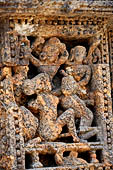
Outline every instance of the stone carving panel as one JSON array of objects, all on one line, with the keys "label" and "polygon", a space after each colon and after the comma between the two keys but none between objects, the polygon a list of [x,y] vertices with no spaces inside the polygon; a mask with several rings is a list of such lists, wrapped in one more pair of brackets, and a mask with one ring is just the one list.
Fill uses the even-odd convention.
[{"label": "stone carving panel", "polygon": [[[36,36],[36,32],[32,35],[22,35],[17,32],[13,31],[6,33],[1,46],[0,71],[0,137],[1,141],[0,150],[2,151],[0,154],[0,168],[9,170],[41,169],[76,169],[103,170],[106,166],[109,170],[112,163],[112,135],[110,131],[112,127],[112,111],[111,113],[112,108],[110,80],[108,57],[108,47],[103,37],[108,35],[104,32],[98,33],[94,36],[92,32],[86,36],[80,37],[74,39],[57,36]],[[105,47],[104,54],[102,53]]]}]

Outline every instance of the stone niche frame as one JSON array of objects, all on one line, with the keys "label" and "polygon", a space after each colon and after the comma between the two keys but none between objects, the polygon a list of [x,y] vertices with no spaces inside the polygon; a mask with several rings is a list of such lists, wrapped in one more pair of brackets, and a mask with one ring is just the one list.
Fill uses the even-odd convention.
[{"label": "stone niche frame", "polygon": [[[107,22],[108,18],[83,16],[81,17],[77,16],[73,17],[60,16],[58,17],[34,16],[28,16],[11,16],[10,18],[6,18],[3,25],[1,29],[1,48],[4,47],[5,49],[5,42],[7,35],[13,32],[16,32],[16,35],[20,35],[24,36],[30,40],[30,38],[38,36],[47,39],[53,37],[57,37],[62,40],[72,42],[70,41],[75,41],[79,42],[79,40],[85,39],[89,41],[91,38],[95,37],[100,34],[101,36],[101,41],[99,45],[101,52],[101,58],[99,58],[99,63],[91,64],[92,71],[93,73],[91,83],[91,90],[93,91],[95,100],[95,109],[96,125],[99,126],[101,125],[100,129],[100,133],[96,136],[99,141],[96,146],[98,151],[98,147],[101,151],[101,162],[97,165],[91,164],[91,167],[80,166],[82,167],[60,167],[40,168],[37,169],[56,169],[61,170],[68,169],[79,170],[77,169],[86,170],[108,170],[113,168],[111,164],[113,161],[113,132],[112,99],[112,90],[113,78],[110,77],[110,70],[112,74],[112,43],[113,45],[112,38],[112,33],[107,26]],[[8,167],[11,170],[25,170],[25,151],[28,152],[24,145],[24,140],[22,134],[21,113],[16,108],[14,113],[12,115],[9,109],[8,111],[4,111],[4,103],[1,102],[1,112],[0,116],[4,123],[5,129],[4,136],[8,137],[7,138],[7,142],[9,147],[7,148],[4,157],[0,161],[0,165],[4,168]],[[7,91],[4,90],[8,87],[2,87],[4,91],[4,95],[7,95]],[[3,143],[4,139],[2,138],[1,142],[3,147],[1,147],[2,151],[5,144]],[[13,81],[10,76],[9,79],[7,83]],[[18,132],[18,127],[20,127],[20,131],[17,136],[16,132]],[[4,27],[7,22],[7,28]],[[18,143],[18,139],[20,137],[20,142]],[[11,84],[8,86],[13,87],[13,85]],[[0,66],[2,69],[3,65],[1,64]],[[13,97],[13,93],[10,88],[10,93],[12,92]],[[11,99],[15,102],[15,98]],[[19,156],[19,152],[21,152],[21,156]],[[0,64],[2,60],[0,57]],[[20,145],[18,148],[18,144]],[[6,109],[7,110],[8,105]],[[7,162],[7,164],[4,163]]]}]

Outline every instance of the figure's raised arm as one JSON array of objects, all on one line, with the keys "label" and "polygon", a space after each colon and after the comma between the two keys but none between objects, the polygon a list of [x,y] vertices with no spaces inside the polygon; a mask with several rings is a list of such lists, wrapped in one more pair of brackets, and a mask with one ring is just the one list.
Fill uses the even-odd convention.
[{"label": "figure's raised arm", "polygon": [[35,57],[31,54],[30,58],[29,56],[29,61],[35,66],[37,67],[41,65],[41,61]]},{"label": "figure's raised arm", "polygon": [[[91,70],[90,66],[87,66],[84,71],[85,73],[85,75],[83,79],[79,81],[79,85],[84,86],[85,86],[89,83],[91,76]],[[84,66],[83,65],[83,67],[84,67]]]}]

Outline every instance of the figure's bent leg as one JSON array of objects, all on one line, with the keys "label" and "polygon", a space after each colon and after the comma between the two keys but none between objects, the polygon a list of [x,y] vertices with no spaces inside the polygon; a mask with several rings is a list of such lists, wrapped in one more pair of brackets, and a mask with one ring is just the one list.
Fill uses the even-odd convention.
[{"label": "figure's bent leg", "polygon": [[74,115],[75,111],[74,110],[70,108],[71,109],[66,110],[61,116],[59,116],[56,122],[56,123],[62,127],[66,125],[67,125],[70,135],[72,135],[74,142],[79,142],[80,141],[77,135],[75,124]]},{"label": "figure's bent leg", "polygon": [[92,111],[88,108],[87,107],[84,101],[80,99],[77,95],[75,95],[73,96],[75,101],[76,101],[75,110],[76,108],[75,112],[76,110],[76,117],[79,112],[78,118],[79,116],[81,118],[80,125],[80,129],[84,129],[86,127],[87,130],[87,127],[91,127],[91,126],[93,119],[93,115]]},{"label": "figure's bent leg", "polygon": [[93,119],[93,114],[85,105],[84,110],[86,113],[85,115],[81,117],[80,126],[80,132],[81,130],[86,128],[86,129],[90,127],[91,127],[91,126]]},{"label": "figure's bent leg", "polygon": [[[80,139],[86,140],[92,137],[93,136],[95,136],[98,132],[99,134],[99,129],[96,127],[91,127],[93,128],[88,128],[90,129],[86,128],[89,130],[88,132],[85,128],[84,131],[80,131],[79,138],[80,136]],[[86,131],[85,132],[85,130],[86,130]]]},{"label": "figure's bent leg", "polygon": [[91,127],[93,119],[93,114],[86,106],[86,115],[87,113],[86,117],[82,116],[81,118],[80,125],[80,129],[79,127],[80,131],[79,137],[82,139],[86,140],[92,137],[93,136],[94,136],[100,131],[96,128],[98,127]]}]

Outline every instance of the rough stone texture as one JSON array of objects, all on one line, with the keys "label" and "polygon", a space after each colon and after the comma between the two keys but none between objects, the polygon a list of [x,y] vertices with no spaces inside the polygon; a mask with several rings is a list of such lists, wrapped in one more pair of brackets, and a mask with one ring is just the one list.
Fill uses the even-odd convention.
[{"label": "rough stone texture", "polygon": [[38,0],[0,0],[0,170],[62,170],[113,170],[113,115],[112,111],[113,85],[113,6],[113,1],[107,0]]}]

